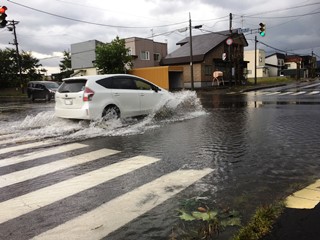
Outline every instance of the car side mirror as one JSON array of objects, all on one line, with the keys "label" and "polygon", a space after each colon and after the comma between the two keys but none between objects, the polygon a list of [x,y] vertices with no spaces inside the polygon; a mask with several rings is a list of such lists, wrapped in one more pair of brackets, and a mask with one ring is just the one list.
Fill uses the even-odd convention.
[{"label": "car side mirror", "polygon": [[153,86],[152,89],[153,90],[156,92],[161,91],[161,89],[155,86]]}]

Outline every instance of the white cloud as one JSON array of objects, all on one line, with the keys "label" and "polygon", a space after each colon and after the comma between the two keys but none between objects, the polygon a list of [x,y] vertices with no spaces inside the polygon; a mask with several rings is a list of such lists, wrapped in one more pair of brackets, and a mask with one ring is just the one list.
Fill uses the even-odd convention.
[{"label": "white cloud", "polygon": [[[269,45],[283,50],[294,49],[304,54],[311,54],[312,49],[320,57],[320,14],[311,14],[320,11],[320,6],[319,2],[308,0],[302,2],[298,0],[285,0],[281,1],[275,0],[266,1],[260,0],[255,1],[247,0],[242,1],[234,0],[215,1],[211,0],[192,0],[188,1],[176,0],[120,0],[114,1],[82,0],[54,0],[50,1],[40,0],[31,0],[27,1],[17,0],[4,2],[8,8],[7,13],[9,20],[13,19],[20,22],[16,27],[19,46],[20,50],[31,51],[41,58],[46,56],[50,59],[41,60],[44,67],[56,67],[58,71],[59,58],[49,58],[57,55],[53,52],[62,52],[69,49],[72,43],[95,39],[105,42],[109,42],[117,36],[122,38],[135,36],[140,37],[150,37],[153,33],[155,41],[167,41],[169,46],[169,52],[176,48],[175,43],[188,35],[188,32],[180,33],[174,30],[188,26],[189,14],[190,12],[193,25],[203,24],[203,29],[210,31],[228,30],[229,24],[228,17],[229,13],[233,13],[233,28],[242,27],[246,28],[257,29],[260,21],[266,23],[267,29],[267,34],[265,38],[257,37]],[[0,29],[0,47],[15,47],[7,43],[13,41],[13,35],[5,29]],[[68,18],[106,25],[100,26],[66,19],[46,14],[40,11],[47,12]],[[247,35],[248,41],[252,49],[254,35]],[[281,18],[287,16],[294,16],[302,14],[307,15],[294,18]],[[110,26],[126,26],[129,28],[111,27]],[[29,7],[40,10],[38,12],[29,8]],[[194,34],[201,34],[198,29]],[[274,50],[266,48],[266,52]],[[265,48],[261,44],[259,48]],[[22,4],[28,7],[17,5]]]}]

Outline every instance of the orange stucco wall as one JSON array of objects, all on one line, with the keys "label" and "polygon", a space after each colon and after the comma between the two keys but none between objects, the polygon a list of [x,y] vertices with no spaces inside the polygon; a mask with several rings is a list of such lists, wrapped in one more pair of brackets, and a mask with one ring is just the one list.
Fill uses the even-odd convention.
[{"label": "orange stucco wall", "polygon": [[157,85],[163,88],[168,90],[169,88],[169,68],[168,66],[165,66],[161,67],[154,67],[142,68],[134,69],[129,71],[130,74],[138,76],[144,78]]}]

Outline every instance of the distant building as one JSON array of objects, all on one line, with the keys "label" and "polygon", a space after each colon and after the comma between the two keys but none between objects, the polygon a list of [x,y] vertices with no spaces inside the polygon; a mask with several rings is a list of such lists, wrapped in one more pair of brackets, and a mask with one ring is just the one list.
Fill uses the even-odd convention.
[{"label": "distant building", "polygon": [[[126,47],[130,49],[130,53],[133,57],[133,69],[137,68],[141,68],[159,66],[161,59],[167,55],[167,43],[154,42],[153,40],[134,37],[125,39],[125,43]],[[96,57],[96,47],[100,44],[105,44],[97,40],[90,40],[88,41],[72,44],[71,45],[71,60],[72,68],[74,71],[74,76],[89,75],[94,75],[99,74],[94,64]]]},{"label": "distant building", "polygon": [[272,54],[267,56],[265,60],[265,64],[267,68],[268,66],[269,71],[269,75],[270,77],[274,77],[283,75],[283,70],[285,67],[285,59],[286,55],[281,53],[274,53]]},{"label": "distant building", "polygon": [[95,40],[91,40],[87,41],[73,44],[71,44],[71,64],[73,71],[74,69],[74,73],[73,75],[81,76],[82,75],[94,75],[98,74],[96,69],[94,65],[94,61],[96,60],[96,49],[97,45],[102,44],[104,44],[102,42]]},{"label": "distant building", "polygon": [[125,43],[126,47],[130,49],[130,55],[133,56],[133,69],[138,68],[152,67],[159,66],[160,64],[161,59],[167,56],[167,43],[155,42],[153,40],[135,37],[130,37],[132,38],[127,38],[125,39]]},{"label": "distant building", "polygon": [[316,73],[316,58],[312,56],[306,55],[307,56],[291,55],[287,55],[285,58],[285,69],[281,72],[283,72],[283,75],[288,76],[292,78],[298,78],[296,79],[305,78],[310,78],[315,77]]},{"label": "distant building", "polygon": [[[257,49],[256,57],[257,55],[256,64],[256,76],[257,78],[264,77],[268,77],[269,75],[269,70],[267,66],[266,65],[266,55],[264,50],[262,49]],[[246,50],[248,51],[244,51],[244,60],[248,62],[247,75],[248,78],[254,78],[255,76],[255,50]]]}]

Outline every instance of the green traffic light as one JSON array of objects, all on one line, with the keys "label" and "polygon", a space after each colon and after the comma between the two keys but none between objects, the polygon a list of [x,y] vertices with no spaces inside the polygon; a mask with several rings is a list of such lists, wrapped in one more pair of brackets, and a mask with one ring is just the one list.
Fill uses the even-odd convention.
[{"label": "green traffic light", "polygon": [[260,26],[259,31],[260,36],[264,37],[266,33],[265,34],[266,29],[266,25],[264,23],[260,23],[259,26]]}]

